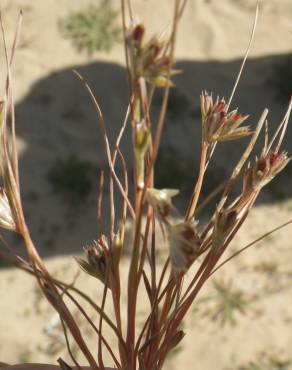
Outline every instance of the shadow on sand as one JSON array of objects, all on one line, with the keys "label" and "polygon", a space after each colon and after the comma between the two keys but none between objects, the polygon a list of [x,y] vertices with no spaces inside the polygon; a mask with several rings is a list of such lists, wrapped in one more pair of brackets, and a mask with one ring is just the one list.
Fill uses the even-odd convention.
[{"label": "shadow on sand", "polygon": [[[75,77],[70,69],[64,69],[37,82],[23,100],[18,103],[16,108],[18,137],[25,143],[26,147],[20,158],[21,184],[25,210],[32,235],[44,256],[81,252],[81,246],[91,242],[96,236],[96,200],[99,174],[101,169],[106,169],[106,162],[95,112],[79,80]],[[185,193],[192,188],[199,159],[200,137],[200,119],[199,96],[202,90],[213,91],[214,95],[228,96],[241,62],[240,60],[224,62],[212,61],[208,62],[186,61],[178,61],[177,68],[183,72],[175,78],[176,87],[171,93],[165,135],[163,139],[157,174],[157,186],[179,187],[184,190],[179,205],[185,204]],[[288,59],[289,55],[279,55],[249,60],[233,102],[232,107],[240,107],[241,112],[250,114],[249,123],[254,125],[265,107],[269,107],[270,111],[269,119],[271,130],[279,123],[285,111],[288,99],[284,86],[287,86],[287,81],[283,81],[283,85],[275,83],[280,76],[275,67]],[[127,85],[125,72],[123,68],[115,64],[98,62],[83,66],[74,66],[90,84],[103,111],[111,143],[113,143],[123,120],[127,106]],[[205,187],[205,194],[229,173],[235,160],[239,155],[247,141],[238,141],[219,146],[209,171]],[[291,196],[291,169],[287,169],[261,198],[259,202],[284,201]],[[83,194],[73,205],[74,193],[66,198],[66,185],[69,193],[84,180],[84,175],[90,183]],[[128,128],[122,144],[128,166],[131,172],[131,136]],[[58,166],[65,170],[56,173],[65,178],[61,185],[50,174]],[[291,128],[289,128],[284,148],[292,153]],[[108,190],[105,188],[104,222],[106,225],[109,213],[107,199]],[[159,105],[159,91],[154,103],[154,118],[157,113]],[[70,165],[68,158],[75,158],[75,167]],[[21,250],[21,241],[13,240],[18,245],[17,250]],[[86,165],[81,172],[82,163]]]}]

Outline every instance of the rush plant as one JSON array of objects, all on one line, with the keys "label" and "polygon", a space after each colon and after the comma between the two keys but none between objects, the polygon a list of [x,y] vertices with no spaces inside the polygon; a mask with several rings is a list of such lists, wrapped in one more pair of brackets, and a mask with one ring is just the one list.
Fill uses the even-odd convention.
[{"label": "rush plant", "polygon": [[[240,76],[242,67],[228,101],[205,91],[200,96],[202,125],[201,155],[198,175],[184,213],[180,214],[173,204],[173,198],[179,193],[178,189],[155,189],[155,165],[163,131],[169,93],[173,85],[172,80],[175,60],[174,55],[177,31],[186,4],[185,0],[174,0],[173,21],[169,37],[165,39],[151,34],[142,23],[135,23],[130,1],[121,0],[121,4],[129,91],[129,104],[115,144],[111,147],[108,137],[108,129],[102,111],[89,85],[79,73],[75,72],[94,106],[100,127],[109,170],[108,179],[102,172],[99,186],[97,239],[84,249],[85,257],[76,259],[80,266],[103,290],[103,296],[100,302],[94,301],[86,291],[80,291],[72,284],[68,284],[52,276],[33,241],[26,223],[21,198],[15,135],[15,121],[12,84],[12,64],[19,32],[20,22],[17,29],[14,43],[10,54],[5,45],[7,74],[6,91],[0,105],[1,123],[1,166],[2,184],[0,196],[0,226],[21,235],[26,247],[27,259],[20,258],[5,242],[0,248],[0,257],[34,276],[47,300],[59,314],[72,362],[80,368],[71,348],[69,339],[73,339],[93,370],[104,369],[106,365],[125,370],[147,370],[162,369],[168,355],[183,339],[185,332],[182,323],[204,285],[217,270],[251,244],[225,260],[223,256],[247,217],[262,189],[286,167],[291,158],[281,148],[292,106],[291,102],[274,135],[269,139],[267,123],[268,110],[264,109],[256,124],[250,118],[247,126],[248,115],[232,108],[232,101]],[[235,141],[248,137],[248,143],[230,175],[207,197],[200,199],[206,171],[212,162],[217,145],[224,145],[225,141]],[[128,167],[120,146],[127,124],[132,130],[133,162],[133,190],[128,185],[132,171]],[[89,349],[86,336],[71,311],[72,304],[92,328],[96,336],[96,353]],[[169,246],[169,252],[161,266],[156,257],[160,246],[155,236],[160,228]],[[142,293],[147,295],[148,304],[142,326],[137,326],[137,304]],[[151,105],[158,88],[164,91],[157,122],[152,122]],[[121,258],[126,250],[130,250],[128,280],[126,285],[121,283]],[[105,181],[109,181],[110,215],[108,220],[103,217],[103,190]],[[200,212],[215,195],[220,197],[209,218],[200,221]],[[252,158],[251,153],[264,126],[264,144],[257,157]],[[125,230],[128,219],[133,223],[134,237],[130,245],[126,245]],[[87,312],[82,302],[88,303],[99,318],[98,324]],[[241,189],[235,198],[230,195],[235,183],[242,183]],[[104,363],[104,351],[109,353],[113,363]],[[117,160],[121,163],[123,170],[121,177],[116,172]],[[126,307],[122,306],[121,295],[126,290],[127,297]],[[122,208],[118,208],[115,200],[118,193],[122,200]],[[110,317],[105,306],[112,305],[114,316]],[[104,223],[110,226],[106,235],[101,227]],[[71,369],[61,360],[59,365],[64,369]],[[253,33],[255,28],[258,13],[257,9]],[[189,279],[183,279],[187,271]]]}]

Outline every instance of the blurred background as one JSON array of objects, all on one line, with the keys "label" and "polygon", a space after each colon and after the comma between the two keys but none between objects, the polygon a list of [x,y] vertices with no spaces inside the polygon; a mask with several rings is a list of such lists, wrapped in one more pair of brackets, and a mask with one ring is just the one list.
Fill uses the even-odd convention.
[{"label": "blurred background", "polygon": [[[41,1],[23,0],[2,0],[0,4],[8,45],[11,45],[19,11],[23,9],[23,24],[13,71],[22,194],[27,219],[33,238],[47,262],[50,270],[68,282],[78,269],[72,256],[82,254],[82,247],[97,237],[96,209],[97,189],[101,169],[108,174],[96,115],[83,87],[71,70],[77,69],[90,84],[102,108],[112,144],[115,139],[126,113],[128,96],[122,39],[120,1],[54,0]],[[210,281],[185,323],[186,338],[166,363],[165,369],[236,370],[292,370],[291,345],[292,341],[291,286],[292,229],[288,226],[285,230],[271,236],[218,273],[214,280]],[[177,69],[182,72],[174,77],[175,86],[171,91],[165,130],[156,170],[156,187],[180,188],[177,207],[183,210],[196,178],[199,160],[201,134],[199,96],[203,89],[228,99],[250,38],[256,7],[256,0],[189,0],[180,24],[176,49]],[[255,126],[263,109],[268,106],[270,130],[274,131],[284,115],[292,89],[292,0],[266,0],[262,4],[254,42],[232,106],[249,115],[249,125]],[[55,362],[59,356],[65,357],[66,350],[57,318],[42,297],[34,280],[0,261],[0,362]],[[291,164],[275,181],[268,185],[231,248],[233,251],[292,217],[292,169]],[[169,34],[173,8],[173,0],[132,0],[135,18],[145,24],[148,38],[155,34]],[[207,194],[228,175],[247,142],[243,140],[219,145],[207,175],[202,195]],[[121,145],[131,173],[131,138],[128,129]],[[95,283],[81,273],[77,283],[98,298]],[[5,62],[3,46],[0,51],[0,86],[4,92]],[[23,254],[22,240],[4,233],[18,253]],[[292,128],[289,128],[283,148],[292,153]],[[153,102],[153,121],[158,112],[162,91],[158,91]],[[108,216],[106,187],[103,214],[106,225]],[[128,261],[125,257],[123,270],[126,275]]]}]

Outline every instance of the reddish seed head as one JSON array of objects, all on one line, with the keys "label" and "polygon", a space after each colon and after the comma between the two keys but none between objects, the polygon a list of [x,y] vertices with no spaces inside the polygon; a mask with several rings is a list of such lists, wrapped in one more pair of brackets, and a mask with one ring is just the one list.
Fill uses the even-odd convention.
[{"label": "reddish seed head", "polygon": [[142,39],[144,35],[145,29],[143,25],[140,24],[136,26],[133,31],[133,38],[135,41],[139,41],[139,43]]},{"label": "reddish seed head", "polygon": [[154,59],[157,55],[158,55],[160,51],[160,47],[156,44],[151,44],[153,45],[150,45],[149,49],[152,51]]},{"label": "reddish seed head", "polygon": [[276,162],[279,157],[279,156],[278,154],[273,152],[273,153],[270,154],[270,156],[269,160],[271,165],[272,165]]},{"label": "reddish seed head", "polygon": [[226,112],[225,111],[221,111],[220,114],[220,119],[224,119],[226,116]]},{"label": "reddish seed head", "polygon": [[239,113],[236,113],[234,116],[234,121],[237,121],[241,119],[242,117],[243,116]]},{"label": "reddish seed head", "polygon": [[259,171],[264,172],[267,166],[266,159],[261,159],[258,163],[257,168]]},{"label": "reddish seed head", "polygon": [[223,111],[225,114],[225,103],[222,99],[221,102],[220,100],[217,106],[217,110],[219,111]]}]

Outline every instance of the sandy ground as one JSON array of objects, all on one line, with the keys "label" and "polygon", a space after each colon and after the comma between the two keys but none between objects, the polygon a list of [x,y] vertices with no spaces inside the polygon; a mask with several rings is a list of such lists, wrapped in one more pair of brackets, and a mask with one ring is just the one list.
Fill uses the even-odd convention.
[{"label": "sandy ground", "polygon": [[[22,190],[26,215],[34,239],[46,261],[49,269],[68,282],[78,269],[71,256],[80,253],[83,246],[96,237],[95,203],[98,171],[105,166],[95,114],[79,83],[70,70],[75,67],[88,79],[101,105],[113,140],[122,120],[127,106],[123,46],[117,43],[109,53],[97,52],[90,56],[75,49],[70,42],[62,37],[58,27],[59,21],[71,11],[80,8],[89,1],[67,0],[0,0],[9,44],[12,38],[19,8],[24,10],[23,26],[14,69],[14,79]],[[220,298],[213,282],[209,283],[185,323],[186,336],[179,350],[172,354],[164,369],[236,370],[252,361],[264,362],[260,370],[292,369],[292,331],[291,250],[292,228],[288,228],[270,237],[223,269],[214,279],[220,284],[231,284],[230,292],[239,291],[245,299],[245,315],[233,310],[235,323],[222,325],[222,312],[217,314]],[[184,72],[177,77],[167,121],[163,150],[172,163],[163,161],[159,183],[181,187],[183,191],[178,206],[183,207],[189,186],[193,181],[198,162],[199,134],[199,95],[203,88],[220,95],[228,96],[250,36],[256,2],[252,0],[189,0],[179,32],[176,54],[179,68]],[[56,316],[40,295],[35,280],[19,271],[3,266],[0,271],[0,362],[45,362],[54,363],[59,356],[66,358],[64,345],[58,327],[50,331]],[[233,104],[251,115],[250,123],[254,125],[264,107],[269,107],[271,128],[281,121],[287,99],[280,86],[287,84],[286,77],[281,79],[278,66],[284,66],[292,50],[292,0],[267,0],[262,3],[256,36],[245,71]],[[230,249],[235,250],[291,217],[292,211],[291,168],[261,197]],[[48,174],[54,165],[72,155],[87,162],[92,189],[80,205],[53,192]],[[168,31],[173,2],[166,0],[134,0],[136,19],[143,20],[152,32]],[[209,190],[229,171],[243,144],[220,146],[205,186]],[[81,273],[76,284],[91,292],[95,299],[99,299],[96,282]],[[1,67],[0,83],[3,87],[4,66],[3,49],[0,53]],[[288,365],[269,367],[267,363],[273,358]],[[13,244],[20,254],[24,247],[18,239],[12,238]],[[126,281],[128,262],[125,256],[122,268],[122,275]],[[287,134],[286,147],[291,154],[291,128]],[[181,171],[193,170],[194,176],[187,180]],[[129,139],[124,139],[123,147],[129,157]],[[143,300],[138,312],[143,318]],[[120,1],[112,0],[113,7],[118,7]],[[92,334],[84,329],[92,343]],[[290,58],[290,83],[292,67]],[[104,218],[109,213],[104,209]]]}]

